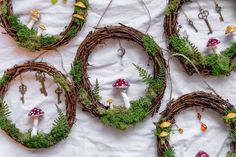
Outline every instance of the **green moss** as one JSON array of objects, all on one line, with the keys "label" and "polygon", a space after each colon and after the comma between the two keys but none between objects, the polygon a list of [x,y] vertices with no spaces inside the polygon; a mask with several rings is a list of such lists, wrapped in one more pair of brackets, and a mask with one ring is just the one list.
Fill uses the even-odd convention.
[{"label": "green moss", "polygon": [[5,0],[3,0],[2,3],[1,8],[0,6],[0,11],[3,16],[6,16],[7,12],[7,4]]},{"label": "green moss", "polygon": [[177,11],[175,10],[179,7],[180,3],[180,0],[171,0],[167,7],[166,6],[165,14],[168,15],[169,15],[175,11]]},{"label": "green moss", "polygon": [[67,33],[67,37],[70,38],[75,37],[77,33],[77,27],[76,26],[72,26],[71,28]]},{"label": "green moss", "polygon": [[163,157],[174,157],[174,153],[175,155],[173,148],[170,148],[166,149],[163,155]]},{"label": "green moss", "polygon": [[98,113],[102,116],[101,119],[102,122],[107,125],[112,126],[121,130],[125,130],[129,128],[134,126],[136,123],[141,122],[146,118],[149,113],[149,110],[151,103],[152,98],[151,100],[149,97],[143,97],[138,100],[129,102],[131,103],[131,107],[132,108],[128,109],[124,107],[120,107],[118,106],[113,109],[108,109],[108,110],[100,108],[99,110],[98,108]]},{"label": "green moss", "polygon": [[75,59],[73,63],[73,64],[70,74],[72,77],[74,84],[76,84],[76,85],[80,83],[82,79],[83,73],[83,63],[79,60]]},{"label": "green moss", "polygon": [[146,35],[144,35],[141,41],[143,42],[143,44],[145,51],[149,54],[154,56],[157,52],[158,47],[152,36]]},{"label": "green moss", "polygon": [[89,99],[89,96],[87,91],[81,87],[81,88],[78,89],[77,94],[82,105],[84,105],[86,107],[90,106],[91,102]]},{"label": "green moss", "polygon": [[[183,54],[184,55],[190,59],[197,67],[207,67],[211,69],[211,72],[213,76],[219,76],[226,75],[230,74],[230,72],[235,70],[236,68],[236,63],[232,62],[231,64],[230,58],[235,55],[236,51],[236,45],[235,43],[229,48],[222,52],[222,55],[218,55],[214,54],[207,56],[202,55],[198,50],[197,47],[185,38],[179,37],[176,35],[172,35],[169,40],[171,46],[175,53]],[[192,66],[187,60],[183,59],[182,58],[184,64],[186,65],[190,65]]]},{"label": "green moss", "polygon": [[[86,0],[81,0],[81,2],[85,4],[86,8],[77,7],[76,6],[74,10],[75,12],[76,13],[77,13],[85,17],[87,14],[87,12],[89,8],[89,2]],[[81,25],[85,23],[85,20],[74,18],[73,17],[73,21],[78,25]]]},{"label": "green moss", "polygon": [[0,87],[6,85],[6,84],[8,81],[10,77],[7,73],[4,73],[4,74],[0,80]]},{"label": "green moss", "polygon": [[212,71],[211,69],[213,75],[216,76],[224,75],[228,75],[230,71],[230,59],[227,57],[220,55],[222,56],[219,56],[215,54],[211,55],[210,55],[206,57],[206,65],[210,67],[211,67]]},{"label": "green moss", "polygon": [[33,29],[29,29],[27,26],[20,22],[19,18],[17,16],[13,15],[11,16],[9,16],[8,19],[13,29],[17,32],[16,36],[17,38],[16,40],[18,44],[32,51],[38,50],[39,48],[43,46],[47,46],[51,45],[55,43],[61,39],[61,36],[57,35],[47,36],[37,36],[37,32]]},{"label": "green moss", "polygon": [[70,129],[68,125],[66,117],[63,114],[61,110],[57,107],[58,117],[54,122],[52,130],[48,134],[42,133],[38,133],[37,136],[31,137],[30,132],[32,131],[30,130],[25,133],[21,133],[19,129],[13,124],[11,120],[8,120],[9,114],[10,114],[8,108],[7,104],[1,100],[0,103],[0,128],[9,134],[9,136],[15,140],[21,143],[30,148],[46,148],[51,146],[55,144],[68,136]]},{"label": "green moss", "polygon": [[54,81],[59,84],[60,84],[60,85],[65,91],[69,92],[70,90],[70,88],[66,79],[64,78],[59,74],[54,74],[53,77]]},{"label": "green moss", "polygon": [[236,157],[236,152],[229,152],[228,154],[227,152],[227,157]]}]

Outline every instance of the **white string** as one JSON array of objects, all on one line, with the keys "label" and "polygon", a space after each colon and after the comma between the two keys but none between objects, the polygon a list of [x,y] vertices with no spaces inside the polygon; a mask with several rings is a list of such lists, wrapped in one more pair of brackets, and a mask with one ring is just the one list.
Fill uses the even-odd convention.
[{"label": "white string", "polygon": [[152,22],[151,14],[150,11],[147,6],[145,2],[143,1],[145,0],[141,0],[142,4],[143,2],[144,7],[146,10],[148,14],[149,18],[149,23],[146,31],[145,33],[146,35],[149,30],[151,26]]}]

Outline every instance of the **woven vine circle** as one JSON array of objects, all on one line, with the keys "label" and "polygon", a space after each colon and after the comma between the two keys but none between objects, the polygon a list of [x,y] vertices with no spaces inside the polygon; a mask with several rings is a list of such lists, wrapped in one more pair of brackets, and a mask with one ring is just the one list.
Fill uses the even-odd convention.
[{"label": "woven vine circle", "polygon": [[[179,34],[178,15],[183,5],[186,5],[192,1],[189,0],[169,0],[168,7],[167,5],[164,21],[164,31],[168,41],[170,52],[171,54],[177,53],[182,54],[188,57],[197,67],[202,75],[209,76],[211,75],[216,76],[229,75],[231,71],[235,71],[236,69],[236,63],[234,60],[236,56],[236,50],[235,48],[236,44],[234,41],[233,43],[230,47],[223,51],[222,51],[220,55],[214,54],[208,55],[206,56],[202,54],[194,44],[190,41],[189,41],[187,37],[181,37]],[[185,69],[188,74],[188,75],[192,75],[196,72],[194,68],[191,63],[180,57],[177,57]]]},{"label": "woven vine circle", "polygon": [[[103,123],[110,126],[123,130],[133,127],[136,123],[141,122],[150,114],[154,114],[159,109],[162,97],[163,97],[166,86],[166,76],[165,71],[166,65],[163,56],[162,52],[151,36],[144,34],[133,28],[122,25],[120,26],[109,26],[101,28],[96,29],[94,32],[90,32],[78,49],[75,61],[72,68],[71,73],[76,89],[79,100],[83,107],[83,110],[91,113],[96,117],[100,118]],[[154,77],[149,78],[146,82],[148,86],[146,90],[147,95],[139,99],[131,102],[131,108],[128,108],[115,106],[114,109],[105,109],[103,104],[99,100],[99,96],[94,93],[90,82],[88,78],[87,69],[89,55],[91,54],[93,49],[98,45],[105,42],[105,41],[111,39],[124,39],[135,42],[141,46],[154,62]]]},{"label": "woven vine circle", "polygon": [[37,35],[37,31],[33,29],[28,28],[27,26],[20,22],[20,20],[18,16],[13,13],[13,7],[12,0],[1,0],[0,3],[0,12],[1,10],[0,19],[2,25],[1,25],[10,36],[16,40],[17,44],[31,51],[46,50],[54,50],[59,47],[67,44],[72,38],[76,36],[77,32],[80,31],[85,21],[89,4],[87,0],[75,0],[75,4],[76,3],[80,2],[82,4],[75,6],[72,20],[70,22],[65,28],[64,31],[57,35]]},{"label": "woven vine circle", "polygon": [[[20,65],[16,65],[12,68],[7,70],[4,74],[0,81],[0,95],[1,99],[0,104],[0,129],[1,129],[14,140],[19,143],[28,148],[38,149],[43,148],[47,148],[52,146],[67,137],[74,122],[76,114],[76,98],[75,100],[76,95],[75,91],[72,85],[69,80],[67,80],[66,76],[56,69],[46,63],[42,62],[30,62]],[[9,118],[10,110],[9,112],[8,105],[3,100],[4,96],[7,92],[9,83],[13,80],[20,75],[26,72],[40,72],[45,73],[52,77],[53,77],[54,82],[58,84],[64,91],[66,110],[66,115],[63,114],[61,110],[57,107],[59,117],[54,121],[52,130],[48,134],[39,132],[36,136],[30,137],[30,129],[27,133],[22,133]]]},{"label": "woven vine circle", "polygon": [[[236,144],[235,142],[236,140],[233,135],[235,135],[235,131],[236,123],[235,124],[236,116],[236,111],[233,105],[232,105],[227,101],[221,98],[220,96],[209,93],[198,91],[200,92],[195,92],[184,95],[177,99],[177,100],[169,102],[166,109],[161,113],[161,117],[159,121],[155,123],[156,127],[155,135],[157,136],[157,145],[158,155],[161,156],[169,156],[166,154],[172,154],[171,157],[174,157],[174,150],[169,143],[169,134],[170,136],[172,126],[175,122],[175,117],[183,111],[189,108],[194,107],[199,107],[213,110],[221,115],[227,125],[229,126],[232,140],[232,150],[227,155],[227,157],[234,157],[236,154]],[[171,125],[164,127],[164,122],[167,122]]]}]

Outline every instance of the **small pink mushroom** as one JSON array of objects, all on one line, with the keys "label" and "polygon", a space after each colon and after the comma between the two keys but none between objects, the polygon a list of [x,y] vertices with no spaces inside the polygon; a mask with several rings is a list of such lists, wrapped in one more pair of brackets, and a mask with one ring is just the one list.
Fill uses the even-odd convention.
[{"label": "small pink mushroom", "polygon": [[37,135],[37,129],[39,121],[39,118],[43,116],[44,115],[44,111],[43,113],[42,109],[36,107],[34,108],[29,112],[28,116],[32,118],[33,120],[33,126],[31,134],[31,138],[32,137]]},{"label": "small pink mushroom", "polygon": [[128,81],[124,79],[118,79],[113,85],[113,87],[117,88],[115,89],[120,89],[121,94],[124,101],[125,105],[126,108],[130,108],[131,107],[129,99],[126,93],[126,92],[130,85]]},{"label": "small pink mushroom", "polygon": [[205,152],[203,151],[199,151],[196,155],[195,157],[209,157],[209,155]]},{"label": "small pink mushroom", "polygon": [[221,43],[220,42],[218,39],[212,38],[208,40],[207,47],[212,49],[215,54],[220,55],[220,53],[217,49],[217,45]]}]

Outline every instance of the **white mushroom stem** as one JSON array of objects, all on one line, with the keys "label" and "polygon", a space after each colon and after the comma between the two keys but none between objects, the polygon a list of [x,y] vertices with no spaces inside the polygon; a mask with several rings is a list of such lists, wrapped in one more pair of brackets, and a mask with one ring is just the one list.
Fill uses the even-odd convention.
[{"label": "white mushroom stem", "polygon": [[236,39],[235,32],[232,32],[231,35],[233,42],[236,41]]},{"label": "white mushroom stem", "polygon": [[39,27],[37,32],[37,36],[41,36],[41,35],[44,30],[43,29]]},{"label": "white mushroom stem", "polygon": [[212,47],[213,52],[218,55],[222,54],[218,51],[217,46],[213,46],[215,47]]},{"label": "white mushroom stem", "polygon": [[32,28],[36,22],[32,17],[30,20],[30,21],[27,26],[29,29],[33,29]]},{"label": "white mushroom stem", "polygon": [[37,136],[37,130],[39,121],[38,117],[35,117],[33,120],[33,126],[31,134],[31,137],[36,136]]},{"label": "white mushroom stem", "polygon": [[124,102],[125,103],[125,107],[128,108],[130,108],[131,107],[129,98],[128,97],[126,93],[126,90],[121,90],[121,94]]},{"label": "white mushroom stem", "polygon": [[111,109],[115,108],[113,107],[113,103],[108,104],[110,105],[110,109]]}]

